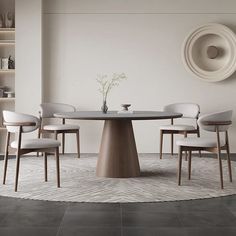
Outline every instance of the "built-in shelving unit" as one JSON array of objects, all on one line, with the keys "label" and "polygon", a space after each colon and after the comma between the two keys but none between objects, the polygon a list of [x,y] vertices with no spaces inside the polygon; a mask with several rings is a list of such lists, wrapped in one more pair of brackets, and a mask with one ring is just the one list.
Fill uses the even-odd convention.
[{"label": "built-in shelving unit", "polygon": [[[9,58],[11,56],[15,62],[15,27],[9,28],[4,27],[6,24],[0,29],[0,60],[3,58]],[[7,97],[11,95],[4,93],[0,98],[0,156],[4,153],[6,134],[6,129],[3,124],[2,111],[4,110],[8,110],[15,111],[15,97]],[[15,92],[15,69],[3,69],[0,62],[0,89],[2,89],[6,92]],[[5,15],[9,12],[15,12],[15,0],[0,0],[0,14]],[[0,91],[0,95],[2,94]]]}]

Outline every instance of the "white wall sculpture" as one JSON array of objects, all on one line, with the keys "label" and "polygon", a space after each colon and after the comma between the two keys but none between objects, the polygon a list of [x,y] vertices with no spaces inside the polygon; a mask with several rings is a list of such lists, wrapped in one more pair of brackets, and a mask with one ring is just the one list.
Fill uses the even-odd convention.
[{"label": "white wall sculpture", "polygon": [[223,80],[231,76],[235,72],[236,68],[236,35],[232,30],[225,26],[221,24],[214,23],[210,23],[202,26],[194,30],[190,34],[186,39],[184,43],[183,50],[183,60],[186,68],[196,76],[201,79],[208,82],[214,82]]}]

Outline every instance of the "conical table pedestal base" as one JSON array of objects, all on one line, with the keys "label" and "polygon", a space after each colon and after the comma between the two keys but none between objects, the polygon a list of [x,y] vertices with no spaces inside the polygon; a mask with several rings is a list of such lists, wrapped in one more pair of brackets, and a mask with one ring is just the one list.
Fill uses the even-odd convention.
[{"label": "conical table pedestal base", "polygon": [[103,131],[102,138],[97,166],[96,173],[98,177],[122,178],[135,177],[140,176],[140,168],[139,164],[138,157],[134,135],[133,131],[132,122],[130,119],[113,120],[105,120]]}]

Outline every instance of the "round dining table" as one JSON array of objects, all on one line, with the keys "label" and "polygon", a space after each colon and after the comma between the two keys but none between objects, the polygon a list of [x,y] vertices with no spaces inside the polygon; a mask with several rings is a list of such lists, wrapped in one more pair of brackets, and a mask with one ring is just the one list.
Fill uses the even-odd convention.
[{"label": "round dining table", "polygon": [[[162,111],[135,111],[131,113],[119,113],[116,111],[110,111],[106,113],[102,113],[101,111],[77,111],[75,112],[66,112],[58,113],[54,114],[55,117],[60,118],[68,119],[85,120],[105,120],[104,124],[102,136],[96,170],[96,175],[99,177],[122,178],[136,177],[140,176],[140,169],[137,150],[135,140],[132,124],[132,120],[151,120],[170,119],[179,118],[183,115],[179,113],[164,112]],[[150,137],[146,137],[147,139]]]}]

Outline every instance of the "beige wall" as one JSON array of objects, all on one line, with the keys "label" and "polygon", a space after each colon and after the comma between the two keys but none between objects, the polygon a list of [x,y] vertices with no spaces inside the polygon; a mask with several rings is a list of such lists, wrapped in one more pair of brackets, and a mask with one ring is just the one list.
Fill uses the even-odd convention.
[{"label": "beige wall", "polygon": [[42,51],[42,0],[15,0],[16,16],[16,76],[15,80],[16,92],[16,111],[38,115],[38,106],[41,102],[42,96]]},{"label": "beige wall", "polygon": [[[121,103],[130,102],[134,110],[161,110],[165,104],[176,102],[195,102],[201,105],[202,113],[231,108],[235,110],[234,123],[236,114],[236,98],[235,94],[236,82],[235,75],[223,82],[210,84],[197,79],[186,71],[181,60],[181,49],[183,41],[190,31],[199,25],[211,22],[216,22],[226,24],[236,32],[236,2],[232,0],[227,1],[205,0],[193,1],[185,0],[179,1],[161,0],[157,1],[151,0],[114,1],[79,0],[52,0],[44,2],[44,58],[43,97],[44,101],[61,102],[73,104],[81,110],[89,110],[100,109],[101,103],[101,97],[97,91],[96,74],[101,73],[126,72],[128,80],[113,90],[108,99],[108,105],[110,110],[118,110]],[[134,125],[136,139],[139,152],[157,152],[159,148],[159,125],[167,122],[161,121],[136,121]],[[80,121],[81,129],[81,152],[98,152],[102,122],[90,121]],[[236,127],[230,132],[232,151],[236,153]],[[69,151],[75,150],[73,139],[69,139]],[[166,143],[164,151],[168,151],[169,140],[165,139]]]},{"label": "beige wall", "polygon": [[235,13],[235,0],[224,0],[226,1],[218,0],[154,0],[44,0],[45,4],[45,13],[85,13]]}]

